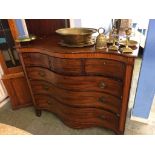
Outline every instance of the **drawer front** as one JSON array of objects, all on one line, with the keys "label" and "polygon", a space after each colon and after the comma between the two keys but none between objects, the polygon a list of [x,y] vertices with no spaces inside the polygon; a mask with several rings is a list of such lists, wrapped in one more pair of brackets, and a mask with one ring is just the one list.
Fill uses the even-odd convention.
[{"label": "drawer front", "polygon": [[121,101],[121,100],[116,97],[109,95],[105,93],[97,92],[78,92],[66,90],[58,88],[51,84],[47,82],[43,81],[31,81],[32,91],[33,89],[34,94],[43,94],[48,95],[54,98],[58,101],[67,105],[73,106],[76,107],[93,107],[105,109],[116,113],[120,113]]},{"label": "drawer front", "polygon": [[87,74],[100,75],[101,75],[109,77],[116,78],[122,80],[124,79],[125,71],[125,65],[122,63],[117,61],[104,59],[86,59],[85,65],[85,69]]},{"label": "drawer front", "polygon": [[27,67],[27,73],[29,78],[33,80],[43,80],[47,81],[60,88],[68,90],[77,91],[89,91],[104,92],[115,96],[121,98],[122,94],[122,82],[114,80],[109,78],[105,78],[100,76],[66,76],[60,75],[43,68],[35,67],[29,68],[31,67]]},{"label": "drawer front", "polygon": [[87,127],[98,126],[110,128],[115,130],[116,128],[117,130],[118,122],[118,117],[112,113],[109,112],[101,109],[93,108],[76,108],[62,104],[56,100],[51,97],[44,95],[34,95],[36,102],[38,107],[42,109],[46,109],[56,114],[57,115],[68,125],[75,128],[83,128]]},{"label": "drawer front", "polygon": [[69,75],[80,75],[81,73],[81,60],[79,59],[68,59],[60,58],[50,57],[50,66],[51,70],[53,70],[55,72],[64,74]]},{"label": "drawer front", "polygon": [[38,66],[42,67],[49,68],[49,65],[48,56],[43,54],[37,53],[26,53],[22,54],[22,55],[24,62],[25,66]]}]

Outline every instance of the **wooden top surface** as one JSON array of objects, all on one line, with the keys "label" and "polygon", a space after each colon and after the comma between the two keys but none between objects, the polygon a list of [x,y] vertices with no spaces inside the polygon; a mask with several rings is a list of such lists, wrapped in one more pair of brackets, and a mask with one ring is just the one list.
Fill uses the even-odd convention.
[{"label": "wooden top surface", "polygon": [[95,45],[94,45],[87,47],[65,47],[60,45],[60,40],[59,36],[55,35],[52,36],[43,38],[38,38],[35,40],[28,43],[24,44],[20,47],[16,47],[18,52],[20,53],[23,52],[39,52],[51,55],[51,56],[66,57],[73,57],[73,55],[78,58],[86,58],[92,55],[96,57],[100,57],[102,55],[108,54],[109,56],[112,55],[120,56],[120,55],[124,57],[137,57],[138,53],[138,47],[135,47],[133,53],[129,54],[123,54],[119,51],[108,51],[108,49],[106,50],[99,50],[95,49]]}]

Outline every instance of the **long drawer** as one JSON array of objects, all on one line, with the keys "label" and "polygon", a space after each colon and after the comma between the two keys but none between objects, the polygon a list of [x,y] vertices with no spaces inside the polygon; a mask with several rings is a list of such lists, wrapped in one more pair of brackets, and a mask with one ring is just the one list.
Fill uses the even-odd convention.
[{"label": "long drawer", "polygon": [[42,80],[47,81],[60,88],[68,90],[77,91],[92,91],[109,93],[110,94],[118,97],[121,98],[122,94],[122,82],[118,81],[112,79],[99,76],[66,76],[60,75],[50,71],[47,69],[36,67],[28,67],[26,68],[29,79],[34,80]]},{"label": "long drawer", "polygon": [[37,66],[42,67],[49,68],[49,63],[48,56],[44,54],[36,53],[26,53],[22,54],[22,55],[25,66]]},{"label": "long drawer", "polygon": [[51,96],[60,102],[74,107],[90,107],[95,108],[93,107],[106,109],[116,113],[120,113],[121,101],[121,100],[116,97],[113,96],[102,92],[83,92],[71,91],[63,89],[56,87],[48,82],[42,81],[31,81],[32,91],[33,89],[34,94],[43,94]]},{"label": "long drawer", "polygon": [[81,59],[70,59],[60,58],[50,57],[44,54],[38,53],[24,53],[23,56],[24,64],[27,66],[37,66],[46,68],[50,68],[53,71],[57,73],[59,73],[67,75],[81,75],[85,74],[92,75],[101,75],[118,79],[122,80],[124,79],[125,71],[125,66],[122,62],[106,59],[84,59],[83,63]]},{"label": "long drawer", "polygon": [[105,59],[86,59],[85,66],[85,70],[87,74],[96,75],[104,75],[104,76],[116,78],[122,80],[124,79],[125,71],[125,65],[122,63],[118,61],[111,60]]},{"label": "long drawer", "polygon": [[42,109],[46,109],[54,113],[60,117],[66,124],[74,128],[83,128],[97,126],[105,127],[110,128],[114,130],[117,130],[118,126],[118,117],[112,113],[109,112],[101,109],[95,108],[76,108],[62,104],[53,98],[45,95],[34,95],[34,97],[36,101],[38,107]]}]

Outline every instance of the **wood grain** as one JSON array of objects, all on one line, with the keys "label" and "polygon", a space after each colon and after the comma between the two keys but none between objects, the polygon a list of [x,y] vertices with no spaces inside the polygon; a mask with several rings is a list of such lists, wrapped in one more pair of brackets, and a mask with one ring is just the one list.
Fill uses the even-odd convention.
[{"label": "wood grain", "polygon": [[[37,67],[27,67],[26,70],[27,70],[27,74],[30,80],[43,80],[48,82],[60,88],[73,91],[95,91],[108,93],[117,97],[120,98],[122,97],[122,83],[119,81],[115,81],[117,80],[109,79],[101,76],[68,76],[60,75],[43,68]],[[101,85],[103,82],[105,86],[103,88]]]},{"label": "wood grain", "polygon": [[103,58],[110,59],[122,62],[126,64],[128,64],[128,58],[137,57],[139,48],[137,47],[134,49],[132,54],[123,54],[119,51],[108,51],[108,52],[104,50],[97,50],[96,51],[95,46],[86,47],[82,48],[73,48],[63,47],[59,45],[60,39],[61,38],[57,35],[52,35],[48,37],[43,37],[39,39],[39,38],[33,41],[28,45],[20,47],[17,47],[18,52],[30,52],[31,54],[32,50],[34,52],[46,54],[50,56],[58,57],[63,58]]},{"label": "wood grain", "polygon": [[[73,48],[61,47],[58,43],[60,38],[58,36],[52,35],[54,36],[38,39],[30,44],[17,49],[20,54],[20,56],[32,96],[35,108],[39,117],[42,110],[47,110],[52,112],[58,116],[64,123],[73,128],[83,128],[96,126],[105,127],[111,129],[118,134],[122,134],[124,133],[130,88],[135,57],[137,56],[138,48],[136,48],[132,54],[123,54],[119,51],[115,52],[110,51],[96,50],[94,46],[82,48]],[[32,54],[34,58],[24,63],[23,58],[26,53]],[[35,57],[35,55],[45,55],[46,60],[39,58]]]},{"label": "wood grain", "polygon": [[40,108],[49,110],[50,111],[57,115],[57,116],[63,120],[63,122],[73,128],[84,128],[97,126],[109,128],[114,129],[112,130],[116,131],[118,127],[118,118],[113,114],[104,110],[99,109],[95,108],[76,108],[68,106],[65,105],[60,103],[56,100],[55,100],[51,97],[43,95],[34,95],[36,102]]},{"label": "wood grain", "polygon": [[[47,82],[43,81],[31,81],[31,86],[34,93],[35,94],[43,94],[51,96],[57,100],[58,101],[64,104],[75,107],[85,107],[100,108],[104,109],[109,110],[115,113],[120,113],[121,100],[116,97],[113,96],[102,92],[87,92],[71,91],[63,89],[58,88],[51,84]],[[81,98],[83,100],[78,100]]]},{"label": "wood grain", "polygon": [[81,75],[82,72],[81,61],[80,59],[65,59],[59,58],[52,57],[48,58],[50,59],[50,69],[58,73],[66,74],[67,75]]},{"label": "wood grain", "polygon": [[[124,89],[123,93],[122,104],[120,118],[119,127],[119,131],[123,133],[124,133],[125,127],[126,117],[128,106],[129,98],[131,83],[133,71],[133,67],[130,65],[128,65],[126,69],[125,79],[124,82],[124,86],[123,91]],[[132,59],[130,60],[133,61],[134,64],[134,59]]]},{"label": "wood grain", "polygon": [[85,63],[85,67],[86,73],[91,74],[106,76],[108,77],[115,78],[122,80],[123,80],[125,71],[125,65],[122,63],[118,61],[103,59],[87,59]]},{"label": "wood grain", "polygon": [[18,109],[22,107],[30,106],[32,105],[32,101],[28,86],[26,81],[25,77],[21,76],[22,77],[17,76],[19,77],[9,78],[11,79],[3,78],[2,80],[6,88],[11,101],[12,110],[13,109]]},{"label": "wood grain", "polygon": [[49,65],[48,56],[43,54],[37,53],[33,54],[35,53],[27,53],[23,54],[23,60],[25,65],[28,66],[38,66],[42,67],[49,68]]},{"label": "wood grain", "polygon": [[65,20],[66,19],[25,19],[27,27],[29,34],[33,34],[40,37],[52,35],[54,32],[55,34],[55,30],[57,30],[57,29],[66,27]]}]

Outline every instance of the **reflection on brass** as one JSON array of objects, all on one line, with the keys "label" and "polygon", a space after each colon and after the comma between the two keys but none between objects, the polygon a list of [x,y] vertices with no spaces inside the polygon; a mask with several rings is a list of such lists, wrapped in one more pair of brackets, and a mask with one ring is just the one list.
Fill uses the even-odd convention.
[{"label": "reflection on brass", "polygon": [[64,29],[60,29],[56,30],[56,33],[60,35],[62,40],[60,41],[67,45],[73,46],[80,45],[85,45],[90,43],[92,39],[92,34],[97,32],[97,30],[92,28],[62,28]]},{"label": "reflection on brass", "polygon": [[117,47],[114,43],[113,45],[109,47],[109,50],[116,51],[118,50],[118,45]]},{"label": "reflection on brass", "polygon": [[76,45],[72,44],[74,45],[64,43],[63,41],[62,41],[58,43],[62,46],[69,47],[84,47],[91,46],[95,44],[95,40],[93,39],[91,40],[90,41],[90,42],[82,44],[74,44]]},{"label": "reflection on brass", "polygon": [[[136,46],[138,42],[134,40],[130,40],[129,39],[128,44],[129,47]],[[118,43],[121,45],[126,45],[126,40],[123,40]]]},{"label": "reflection on brass", "polygon": [[130,28],[126,30],[125,29],[126,37],[126,43],[125,47],[124,47],[121,49],[123,53],[132,53],[134,51],[129,47],[129,43],[131,32],[132,34],[132,29]]},{"label": "reflection on brass", "polygon": [[109,45],[109,50],[117,51],[118,50],[118,46],[116,46],[116,41],[118,36],[117,33],[117,29],[113,29],[112,34],[113,39],[113,43],[110,47]]},{"label": "reflection on brass", "polygon": [[[103,28],[99,28],[98,31],[99,34],[96,39],[96,49],[103,49],[107,48],[107,40],[105,34],[104,36],[105,29]],[[102,32],[99,30],[103,30],[103,32]]]},{"label": "reflection on brass", "polygon": [[124,53],[132,53],[134,51],[129,47],[124,47],[120,50]]},{"label": "reflection on brass", "polygon": [[109,37],[107,40],[107,43],[112,44],[113,44],[114,32],[116,36],[115,38],[115,42],[119,42],[118,31],[113,25],[112,30],[111,32],[110,30]]},{"label": "reflection on brass", "polygon": [[27,36],[29,37],[21,37],[15,40],[17,42],[26,42],[31,41],[36,39],[36,36],[32,35]]},{"label": "reflection on brass", "polygon": [[129,28],[125,30],[125,34],[128,36],[130,36],[132,32],[132,28]]}]

